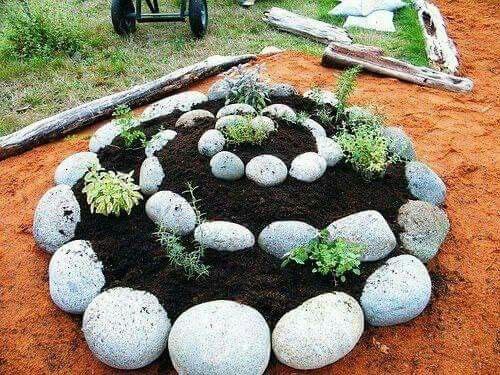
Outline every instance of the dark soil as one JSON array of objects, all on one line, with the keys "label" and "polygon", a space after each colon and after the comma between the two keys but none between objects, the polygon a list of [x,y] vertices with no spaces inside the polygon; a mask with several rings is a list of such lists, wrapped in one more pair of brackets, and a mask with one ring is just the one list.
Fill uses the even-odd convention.
[{"label": "dark soil", "polygon": [[[384,260],[362,264],[360,276],[348,275],[346,282],[335,285],[334,279],[313,274],[309,267],[289,266],[283,269],[279,260],[255,247],[251,249],[229,253],[208,250],[203,261],[210,266],[210,276],[188,281],[182,271],[170,266],[165,252],[155,240],[153,233],[156,229],[145,213],[144,202],[134,208],[130,216],[123,215],[118,218],[90,214],[79,182],[74,189],[82,210],[82,219],[77,228],[76,238],[90,240],[96,253],[104,265],[107,287],[126,286],[151,292],[158,298],[172,320],[193,305],[217,299],[232,299],[256,308],[266,319],[272,328],[283,314],[310,298],[326,292],[338,290],[359,298],[365,280]],[[397,211],[409,198],[402,165],[391,165],[383,179],[367,183],[347,165],[340,164],[328,169],[322,178],[311,184],[305,183],[289,178],[281,185],[269,188],[261,188],[245,178],[235,182],[225,182],[212,177],[209,166],[209,159],[198,154],[197,147],[198,140],[202,133],[213,126],[213,121],[190,129],[175,129],[178,133],[177,138],[157,154],[164,168],[166,177],[161,189],[174,191],[190,199],[185,192],[188,182],[197,187],[194,195],[201,200],[199,207],[208,220],[228,220],[246,226],[257,236],[266,225],[277,220],[302,220],[322,229],[336,219],[361,211],[370,209],[380,211],[396,234],[399,230],[396,223]],[[255,156],[266,153],[278,156],[289,166],[294,157],[301,153],[315,150],[315,140],[309,133],[289,124],[280,124],[278,131],[260,146],[231,148],[245,163]],[[105,168],[127,172],[134,169],[137,180],[140,166],[145,157],[143,148],[123,152],[119,141],[107,148],[98,156]],[[149,137],[161,127],[172,128],[179,114],[152,124],[145,130]],[[311,110],[311,103],[297,98],[286,103],[298,110]],[[213,102],[202,106],[215,113],[222,103]],[[166,367],[170,366],[167,353],[160,360]],[[191,237],[183,239],[187,248],[192,248]]]}]

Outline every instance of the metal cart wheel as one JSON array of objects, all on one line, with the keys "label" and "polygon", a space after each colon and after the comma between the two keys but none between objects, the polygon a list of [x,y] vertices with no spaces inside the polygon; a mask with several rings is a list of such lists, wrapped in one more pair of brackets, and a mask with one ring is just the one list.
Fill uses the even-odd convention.
[{"label": "metal cart wheel", "polygon": [[135,13],[135,8],[132,0],[112,0],[111,7],[111,16],[113,27],[117,34],[122,35],[127,35],[132,33],[136,31],[136,21],[135,17],[131,16]]},{"label": "metal cart wheel", "polygon": [[196,38],[200,38],[204,36],[206,32],[208,24],[208,9],[206,0],[189,0],[189,11],[188,11],[190,27],[193,34]]}]

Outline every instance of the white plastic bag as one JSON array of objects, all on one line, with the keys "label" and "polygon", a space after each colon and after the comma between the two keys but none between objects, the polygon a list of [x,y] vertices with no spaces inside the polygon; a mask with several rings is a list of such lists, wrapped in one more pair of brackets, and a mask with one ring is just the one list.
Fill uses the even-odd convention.
[{"label": "white plastic bag", "polygon": [[349,16],[343,26],[345,28],[353,27],[357,27],[379,31],[386,32],[394,32],[395,28],[393,22],[393,13],[389,11],[382,10],[380,11],[376,11],[372,13],[367,17],[355,16]]}]

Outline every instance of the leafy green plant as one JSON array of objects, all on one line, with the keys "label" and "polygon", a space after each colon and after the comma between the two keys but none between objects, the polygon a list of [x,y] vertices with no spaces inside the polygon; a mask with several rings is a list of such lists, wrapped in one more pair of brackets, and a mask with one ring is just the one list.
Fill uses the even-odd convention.
[{"label": "leafy green plant", "polygon": [[286,257],[282,264],[282,268],[293,262],[300,265],[304,265],[309,262],[313,265],[312,273],[319,273],[324,276],[333,275],[335,280],[340,279],[341,283],[346,281],[345,273],[350,272],[359,275],[360,256],[363,250],[363,246],[340,239],[330,240],[329,233],[326,229],[321,231],[319,236],[303,246],[300,246],[292,250]]},{"label": "leafy green plant", "polygon": [[127,174],[119,172],[110,171],[106,171],[101,167],[94,165],[90,169],[84,176],[84,187],[81,191],[86,194],[91,213],[101,214],[107,216],[111,214],[119,217],[124,210],[129,216],[133,207],[136,206],[143,197],[139,191],[140,187],[133,182],[133,171]]},{"label": "leafy green plant", "polygon": [[309,97],[316,105],[314,113],[317,118],[322,125],[327,125],[331,123],[334,119],[332,107],[326,104],[323,99],[323,95],[322,90],[316,86],[311,88],[310,92]]},{"label": "leafy green plant", "polygon": [[339,77],[337,81],[335,92],[336,98],[338,99],[337,108],[337,120],[339,120],[344,114],[348,99],[352,93],[353,93],[357,83],[357,77],[361,71],[361,67],[355,66],[344,71]]},{"label": "leafy green plant", "polygon": [[229,71],[224,81],[230,87],[226,100],[226,104],[235,103],[242,103],[249,104],[258,111],[262,110],[269,101],[269,87],[267,83],[261,79],[261,73],[263,69],[260,65],[252,69],[245,69],[241,66],[236,67]]},{"label": "leafy green plant", "polygon": [[125,105],[119,105],[113,113],[116,123],[120,128],[120,136],[122,139],[126,148],[132,148],[135,144],[139,143],[144,146],[146,145],[146,135],[142,130],[137,128],[137,120],[134,119],[133,113],[129,107]]},{"label": "leafy green plant", "polygon": [[241,119],[235,119],[234,122],[228,123],[226,127],[223,130],[224,135],[229,145],[230,144],[234,144],[238,145],[243,144],[249,144],[260,145],[264,140],[268,138],[270,132],[265,129],[265,128],[253,126],[252,121],[250,117],[245,117]]}]

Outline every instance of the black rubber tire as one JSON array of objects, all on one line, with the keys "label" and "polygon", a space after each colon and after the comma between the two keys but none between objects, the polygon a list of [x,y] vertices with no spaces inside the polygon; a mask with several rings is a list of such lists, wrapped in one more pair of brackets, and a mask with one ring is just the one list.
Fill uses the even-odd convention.
[{"label": "black rubber tire", "polygon": [[208,8],[206,0],[189,0],[189,21],[191,30],[195,38],[201,38],[205,35],[208,25]]},{"label": "black rubber tire", "polygon": [[111,5],[111,18],[114,29],[117,34],[122,35],[127,35],[136,32],[136,22],[135,18],[126,17],[131,13],[135,13],[135,8],[134,4],[132,0],[112,0]]}]

